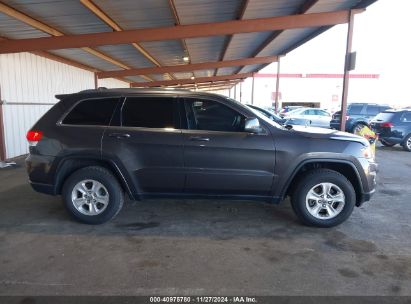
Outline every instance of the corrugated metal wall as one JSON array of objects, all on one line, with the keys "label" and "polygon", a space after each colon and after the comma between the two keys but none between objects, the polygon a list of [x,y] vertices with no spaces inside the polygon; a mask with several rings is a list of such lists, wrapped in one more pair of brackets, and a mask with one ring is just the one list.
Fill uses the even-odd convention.
[{"label": "corrugated metal wall", "polygon": [[129,83],[119,80],[111,78],[106,78],[104,79],[99,79],[98,81],[98,85],[99,87],[114,88],[128,88],[130,87]]},{"label": "corrugated metal wall", "polygon": [[[57,101],[54,96],[63,93],[71,93],[86,89],[94,88],[94,76],[91,72],[84,70],[28,53],[21,53],[17,54],[10,54],[0,55],[0,79],[1,97],[4,103],[3,108],[4,127],[6,150],[6,158],[11,158],[28,153],[28,146],[25,137],[27,130]],[[128,84],[114,79],[108,79],[103,82],[99,81],[99,86],[114,87],[128,87]]]}]

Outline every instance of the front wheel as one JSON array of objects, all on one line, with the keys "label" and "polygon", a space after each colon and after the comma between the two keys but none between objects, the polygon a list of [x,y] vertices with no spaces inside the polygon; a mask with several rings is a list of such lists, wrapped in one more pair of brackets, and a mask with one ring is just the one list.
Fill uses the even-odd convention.
[{"label": "front wheel", "polygon": [[349,180],[341,174],[335,171],[327,169],[317,169],[309,172],[299,181],[291,198],[292,207],[298,217],[304,224],[319,227],[330,227],[338,225],[346,220],[351,214],[355,205],[356,199],[355,191]]},{"label": "front wheel", "polygon": [[95,166],[80,169],[72,174],[64,183],[62,194],[64,203],[66,208],[75,219],[86,224],[101,224],[108,221],[118,214],[122,207],[124,200],[124,194],[122,189],[115,176],[108,170],[104,168]]}]

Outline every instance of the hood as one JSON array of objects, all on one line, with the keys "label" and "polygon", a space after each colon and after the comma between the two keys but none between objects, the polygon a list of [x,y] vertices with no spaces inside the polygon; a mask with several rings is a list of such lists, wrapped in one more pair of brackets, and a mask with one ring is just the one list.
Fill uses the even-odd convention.
[{"label": "hood", "polygon": [[360,136],[349,133],[336,130],[332,129],[321,128],[315,127],[307,127],[298,125],[294,125],[290,132],[295,132],[302,136],[307,138],[322,139],[338,140],[349,141],[359,142],[365,146],[369,146],[369,142],[364,138]]}]

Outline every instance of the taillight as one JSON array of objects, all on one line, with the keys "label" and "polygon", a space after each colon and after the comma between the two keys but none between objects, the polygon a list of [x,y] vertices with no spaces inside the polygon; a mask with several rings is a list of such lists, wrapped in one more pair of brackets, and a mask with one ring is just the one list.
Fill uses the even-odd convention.
[{"label": "taillight", "polygon": [[26,137],[28,141],[30,146],[35,146],[41,140],[43,136],[43,132],[41,131],[36,131],[30,130],[29,132],[28,130]]},{"label": "taillight", "polygon": [[386,123],[382,123],[381,126],[383,128],[392,128],[394,126],[393,123],[389,122],[384,122]]}]

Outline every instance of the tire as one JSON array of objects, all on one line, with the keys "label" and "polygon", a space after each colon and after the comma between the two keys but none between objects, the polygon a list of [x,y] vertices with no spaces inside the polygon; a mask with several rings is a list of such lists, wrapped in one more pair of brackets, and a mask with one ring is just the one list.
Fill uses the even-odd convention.
[{"label": "tire", "polygon": [[395,143],[391,143],[384,140],[385,139],[380,139],[381,144],[387,147],[392,147],[396,144]]},{"label": "tire", "polygon": [[355,134],[356,131],[361,129],[367,125],[363,123],[359,123],[355,124],[352,128],[351,133]]},{"label": "tire", "polygon": [[[124,193],[116,177],[108,170],[104,168],[96,166],[91,166],[77,170],[64,182],[62,193],[63,201],[66,208],[73,218],[83,223],[93,225],[105,223],[113,218],[118,214],[122,207],[124,202]],[[92,190],[93,185],[95,190]]]},{"label": "tire", "polygon": [[411,134],[409,134],[405,139],[402,145],[403,149],[406,151],[411,152]]},{"label": "tire", "polygon": [[[350,181],[343,175],[335,171],[327,169],[320,169],[310,171],[302,178],[298,182],[291,197],[291,201],[292,207],[298,218],[306,225],[320,227],[332,227],[340,224],[346,220],[351,214],[354,208],[356,201],[356,193]],[[320,202],[323,198],[319,197],[324,194],[323,185],[327,186],[333,184],[327,192],[336,196],[330,196],[330,201]],[[312,189],[315,193],[315,199],[319,194],[318,201],[308,199],[308,195]],[[332,210],[336,211],[332,217],[330,214]],[[320,212],[315,212],[317,207]],[[335,202],[330,202],[335,198]],[[343,199],[346,203],[341,203]],[[341,197],[340,193],[344,194]],[[313,213],[317,215],[315,217]]]}]

